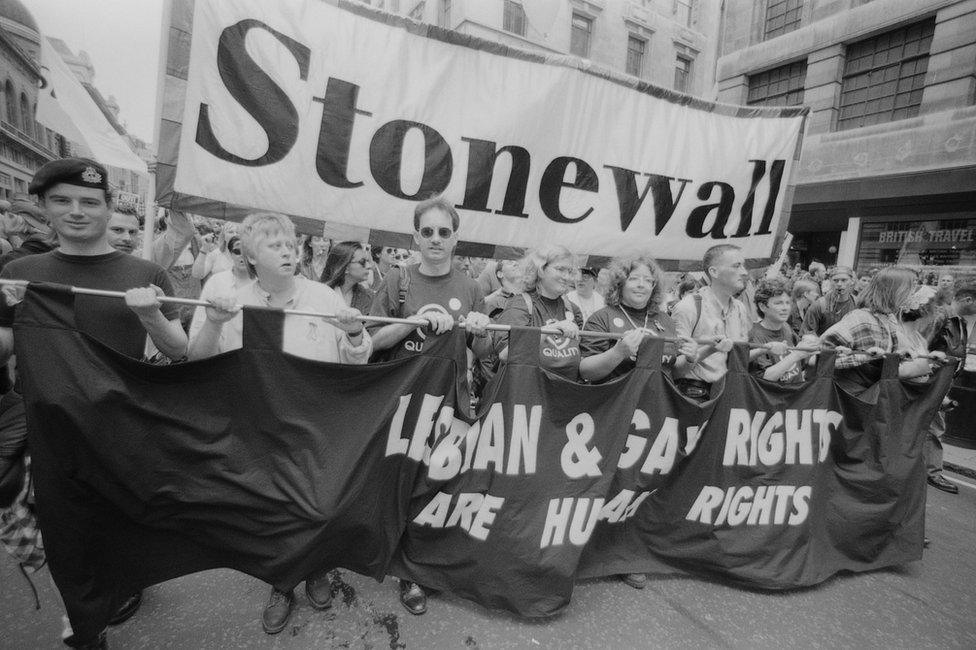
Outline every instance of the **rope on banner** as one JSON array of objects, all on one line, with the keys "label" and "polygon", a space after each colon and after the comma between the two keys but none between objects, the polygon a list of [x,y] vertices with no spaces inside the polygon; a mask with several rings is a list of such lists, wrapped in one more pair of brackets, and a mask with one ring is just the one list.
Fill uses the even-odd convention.
[{"label": "rope on banner", "polygon": [[[489,324],[485,330],[502,332],[519,331],[536,331],[542,334],[561,335],[561,330],[550,327],[519,326],[495,324]],[[365,322],[392,324],[405,324],[419,326],[427,325],[428,321],[421,319],[372,316],[363,314],[358,318]],[[84,295],[125,299],[125,292],[93,289],[81,287],[69,286],[68,290],[77,295]],[[196,299],[160,296],[158,302],[193,306],[212,307],[209,302]],[[280,309],[283,314],[313,317],[335,320],[337,315],[313,311],[289,309]],[[581,330],[579,334],[581,338],[601,338],[615,340],[623,338],[624,334],[618,333]],[[957,362],[959,358],[948,356],[944,357],[929,355],[913,355],[912,358],[923,358],[938,362]],[[23,280],[0,279],[0,286],[8,286],[27,287],[31,282]],[[796,346],[785,348],[789,351],[816,353],[821,351],[821,347],[809,348]],[[667,342],[677,343],[682,340],[678,338],[657,336],[652,332],[644,330],[648,338],[659,338]],[[853,351],[839,356],[853,355],[872,357],[882,357],[874,352],[861,351]],[[747,343],[751,349],[769,349],[771,344]],[[699,345],[713,343],[715,339],[694,339]],[[457,325],[464,326],[463,317]],[[239,310],[246,305],[235,305]]]}]

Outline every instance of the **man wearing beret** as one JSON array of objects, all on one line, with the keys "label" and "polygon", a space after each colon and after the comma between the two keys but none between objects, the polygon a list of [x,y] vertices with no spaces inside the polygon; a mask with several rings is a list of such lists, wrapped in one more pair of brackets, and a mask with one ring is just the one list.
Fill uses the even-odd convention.
[{"label": "man wearing beret", "polygon": [[[47,163],[38,170],[28,188],[38,198],[39,206],[58,239],[58,248],[49,252],[26,256],[8,263],[0,272],[0,278],[57,283],[95,289],[125,292],[125,299],[77,295],[75,316],[78,329],[120,352],[134,358],[143,358],[147,335],[161,352],[173,360],[186,356],[187,337],[180,324],[178,306],[168,303],[164,305],[157,298],[173,293],[166,271],[156,264],[114,249],[109,242],[108,224],[114,209],[106,169],[95,161],[82,158],[66,158]],[[23,293],[9,286],[3,290],[6,300],[0,302],[0,363],[5,363],[14,351],[13,325],[16,305]],[[74,647],[105,647],[105,635],[104,630],[94,638],[69,637],[65,642]],[[135,594],[124,603],[114,622],[129,617],[138,606],[140,594]],[[52,566],[52,573],[77,571],[78,567]],[[44,504],[39,498],[36,505],[43,522]]]}]

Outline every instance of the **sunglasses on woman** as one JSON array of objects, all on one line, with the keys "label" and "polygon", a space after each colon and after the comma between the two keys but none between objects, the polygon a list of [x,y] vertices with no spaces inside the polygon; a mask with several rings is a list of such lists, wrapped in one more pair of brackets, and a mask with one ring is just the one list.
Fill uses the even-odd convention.
[{"label": "sunglasses on woman", "polygon": [[[440,227],[435,230],[441,239],[448,239],[453,236],[454,232],[453,230],[447,227]],[[427,226],[420,228],[419,233],[424,239],[428,239],[432,238],[435,232],[434,228]]]}]

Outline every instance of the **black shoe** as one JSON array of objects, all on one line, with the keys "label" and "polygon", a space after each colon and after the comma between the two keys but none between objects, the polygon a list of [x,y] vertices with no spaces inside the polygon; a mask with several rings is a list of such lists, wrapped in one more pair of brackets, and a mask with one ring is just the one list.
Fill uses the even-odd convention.
[{"label": "black shoe", "polygon": [[107,650],[107,635],[104,629],[95,639],[85,642],[80,642],[76,641],[74,635],[64,639],[64,643],[70,647],[79,650]]},{"label": "black shoe", "polygon": [[938,489],[951,494],[957,494],[959,490],[957,486],[953,483],[944,478],[941,474],[937,475],[928,475],[927,480],[928,484]]},{"label": "black shoe", "polygon": [[630,574],[621,574],[620,579],[632,588],[640,590],[645,588],[647,581],[646,575],[642,573],[632,573]]},{"label": "black shoe", "polygon": [[109,621],[107,625],[112,626],[118,625],[126,621],[134,615],[141,605],[142,591],[139,591],[127,598]]},{"label": "black shoe", "polygon": [[305,590],[307,598],[312,607],[317,610],[325,610],[332,606],[332,595],[331,591],[332,585],[328,571],[322,571],[306,577],[305,584]]},{"label": "black shoe", "polygon": [[287,593],[272,589],[272,591],[263,613],[262,620],[262,627],[267,634],[276,634],[282,631],[286,627],[291,614],[294,603],[294,596],[292,592]]},{"label": "black shoe", "polygon": [[412,614],[417,615],[424,614],[427,610],[427,596],[423,588],[416,583],[404,580],[400,580],[400,601],[406,610]]}]

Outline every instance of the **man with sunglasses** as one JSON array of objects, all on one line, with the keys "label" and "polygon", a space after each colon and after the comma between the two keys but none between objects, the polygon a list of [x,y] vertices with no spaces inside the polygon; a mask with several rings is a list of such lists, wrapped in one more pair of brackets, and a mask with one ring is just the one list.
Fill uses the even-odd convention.
[{"label": "man with sunglasses", "polygon": [[[371,328],[374,351],[385,351],[387,358],[402,358],[422,352],[427,329],[436,334],[448,332],[461,317],[469,334],[469,345],[476,357],[481,358],[489,353],[490,347],[486,329],[490,319],[484,314],[483,293],[476,281],[453,268],[452,259],[456,245],[460,218],[453,205],[440,196],[417,204],[414,213],[414,241],[419,251],[421,260],[419,264],[390,268],[373,301],[370,313],[375,316],[408,318],[413,317],[427,320],[427,327],[399,324],[378,324]],[[427,596],[421,585],[405,580],[400,580],[400,602],[413,615],[425,614],[427,607]],[[462,395],[459,403],[466,403]]]},{"label": "man with sunglasses", "polygon": [[[242,242],[238,236],[234,235],[227,242],[227,252],[233,263],[231,269],[214,273],[206,282],[201,293],[200,299],[208,303],[221,296],[234,295],[245,286],[255,281],[243,253]],[[188,335],[191,341],[198,335],[206,319],[206,307],[198,306],[195,310],[191,323]]]}]

